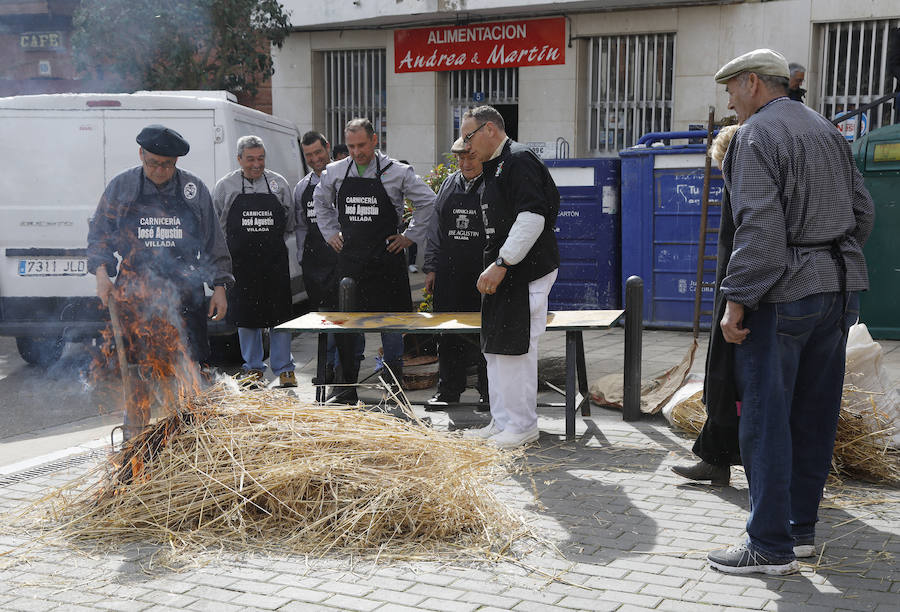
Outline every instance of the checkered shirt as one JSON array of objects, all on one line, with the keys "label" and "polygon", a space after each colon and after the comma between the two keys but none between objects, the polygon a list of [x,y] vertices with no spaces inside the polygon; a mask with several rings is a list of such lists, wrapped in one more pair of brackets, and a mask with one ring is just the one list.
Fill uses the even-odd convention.
[{"label": "checkered shirt", "polygon": [[722,286],[723,294],[730,300],[755,309],[760,301],[772,303],[794,301],[813,294],[841,290],[840,267],[830,254],[830,242],[842,236],[841,249],[847,265],[847,291],[868,289],[867,270],[862,248],[874,225],[874,204],[853,161],[849,144],[829,121],[803,104],[784,97],[773,100],[750,117],[735,135],[723,163],[725,182],[730,193],[736,230],[733,251]]}]

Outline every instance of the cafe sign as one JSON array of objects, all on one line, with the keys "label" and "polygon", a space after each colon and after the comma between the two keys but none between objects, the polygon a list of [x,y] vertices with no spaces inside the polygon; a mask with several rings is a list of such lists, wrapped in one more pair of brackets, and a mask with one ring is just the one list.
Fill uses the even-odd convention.
[{"label": "cafe sign", "polygon": [[19,40],[20,48],[26,50],[59,50],[63,48],[62,39],[62,33],[58,31],[51,31],[49,32],[24,32],[19,35]]},{"label": "cafe sign", "polygon": [[394,30],[394,57],[396,73],[440,71],[565,64],[565,17],[503,22],[481,23],[470,25]]}]

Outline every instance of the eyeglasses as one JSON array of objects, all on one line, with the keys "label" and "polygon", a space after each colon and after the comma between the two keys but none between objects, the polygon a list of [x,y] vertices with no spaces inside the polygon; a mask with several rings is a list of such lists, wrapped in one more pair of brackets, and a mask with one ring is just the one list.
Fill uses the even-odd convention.
[{"label": "eyeglasses", "polygon": [[144,164],[153,169],[170,169],[174,168],[176,164],[176,160],[169,160],[162,162],[157,161],[148,159],[144,159]]},{"label": "eyeglasses", "polygon": [[463,138],[463,142],[468,144],[477,132],[483,128],[487,123],[487,122],[481,124],[474,130],[466,134]]}]

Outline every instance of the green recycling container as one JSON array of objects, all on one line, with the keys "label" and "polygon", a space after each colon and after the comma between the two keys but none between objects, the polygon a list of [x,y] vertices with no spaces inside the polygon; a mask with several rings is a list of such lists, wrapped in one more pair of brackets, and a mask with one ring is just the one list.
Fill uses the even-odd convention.
[{"label": "green recycling container", "polygon": [[861,294],[860,321],[866,324],[873,338],[890,339],[900,339],[900,251],[897,246],[900,235],[900,123],[877,129],[857,140],[853,146],[855,160],[875,204],[875,223],[873,231],[864,248],[868,269],[870,290]]}]

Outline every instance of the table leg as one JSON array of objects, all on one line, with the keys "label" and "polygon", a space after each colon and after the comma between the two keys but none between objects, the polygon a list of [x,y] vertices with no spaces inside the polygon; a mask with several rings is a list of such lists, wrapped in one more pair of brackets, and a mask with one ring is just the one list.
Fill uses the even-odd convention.
[{"label": "table leg", "polygon": [[586,370],[586,363],[584,351],[583,333],[581,330],[573,332],[576,338],[576,360],[578,383],[578,390],[582,397],[580,407],[582,416],[590,416],[590,403]]},{"label": "table leg", "polygon": [[566,440],[575,440],[575,425],[576,403],[577,383],[576,379],[577,343],[576,335],[581,332],[576,332],[566,331],[566,387],[565,404],[566,426]]},{"label": "table leg", "polygon": [[317,355],[316,376],[314,382],[317,386],[315,396],[317,402],[324,403],[327,397],[326,374],[327,350],[327,333],[318,333]]}]

